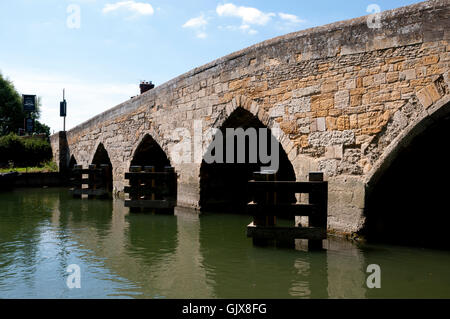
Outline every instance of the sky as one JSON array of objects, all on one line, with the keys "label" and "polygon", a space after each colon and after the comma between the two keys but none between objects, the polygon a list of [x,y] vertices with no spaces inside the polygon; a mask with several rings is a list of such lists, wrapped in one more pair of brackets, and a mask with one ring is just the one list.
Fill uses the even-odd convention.
[{"label": "sky", "polygon": [[139,93],[139,84],[141,80],[151,81],[157,86],[194,68],[262,41],[291,32],[370,14],[374,4],[382,11],[420,2],[412,0],[280,0],[276,1],[258,0],[192,0],[186,1],[164,0],[0,0],[0,72],[12,81],[20,94],[34,94],[40,96],[42,101],[41,122],[50,126],[52,133],[63,129],[63,120],[59,116],[59,103],[62,99],[62,89],[66,90],[67,109],[66,130],[71,128]]}]

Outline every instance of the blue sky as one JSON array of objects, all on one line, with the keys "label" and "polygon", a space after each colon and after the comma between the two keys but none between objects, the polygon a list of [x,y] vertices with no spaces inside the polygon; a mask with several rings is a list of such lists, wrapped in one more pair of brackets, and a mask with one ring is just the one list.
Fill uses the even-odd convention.
[{"label": "blue sky", "polygon": [[382,11],[418,2],[413,0],[341,0],[280,0],[276,1],[236,0],[192,0],[186,1],[160,0],[0,0],[0,72],[14,82],[20,93],[40,95],[43,103],[41,120],[55,131],[62,130],[62,120],[59,116],[59,102],[62,98],[62,89],[66,87],[66,98],[68,102],[67,129],[75,126],[95,115],[120,103],[137,94],[139,80],[149,80],[158,85],[192,69],[225,55],[279,35],[341,20],[367,15],[367,9],[370,4],[377,4]]}]

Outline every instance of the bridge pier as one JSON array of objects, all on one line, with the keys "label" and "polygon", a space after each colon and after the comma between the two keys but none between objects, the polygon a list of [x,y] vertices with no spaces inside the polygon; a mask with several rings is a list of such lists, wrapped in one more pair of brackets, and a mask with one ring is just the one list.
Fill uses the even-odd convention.
[{"label": "bridge pier", "polygon": [[178,182],[177,187],[178,191],[177,196],[177,205],[181,207],[191,208],[196,209],[200,208],[199,204],[200,200],[200,164],[193,163],[191,164],[180,164],[176,166],[176,170],[178,174]]},{"label": "bridge pier", "polygon": [[70,153],[67,139],[66,132],[60,130],[59,132],[50,136],[50,141],[53,155],[53,159],[57,165],[60,172],[67,172],[69,167]]}]

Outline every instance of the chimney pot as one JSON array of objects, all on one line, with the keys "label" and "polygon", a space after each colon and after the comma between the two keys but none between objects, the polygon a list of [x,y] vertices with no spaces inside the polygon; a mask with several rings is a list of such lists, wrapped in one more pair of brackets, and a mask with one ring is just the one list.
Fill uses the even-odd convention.
[{"label": "chimney pot", "polygon": [[142,94],[154,88],[155,86],[151,81],[147,82],[148,81],[141,81],[140,86],[140,94]]}]

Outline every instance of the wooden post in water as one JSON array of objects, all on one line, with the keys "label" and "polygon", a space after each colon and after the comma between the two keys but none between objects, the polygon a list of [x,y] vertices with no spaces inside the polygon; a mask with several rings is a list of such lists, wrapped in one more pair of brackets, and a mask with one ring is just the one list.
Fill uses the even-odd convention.
[{"label": "wooden post in water", "polygon": [[[88,189],[91,190],[95,190],[97,185],[96,166],[95,164],[91,164],[89,165],[88,182]],[[95,195],[88,195],[89,200],[90,199],[95,198]]]},{"label": "wooden post in water", "polygon": [[110,165],[108,164],[101,164],[100,167],[102,171],[101,181],[102,179],[101,186],[105,192],[106,193],[100,197],[104,198],[108,198],[112,196],[113,195],[109,192],[112,188],[111,182],[111,178]]},{"label": "wooden post in water", "polygon": [[[313,190],[309,195],[309,204],[316,205],[317,209],[309,218],[309,227],[316,227],[325,229],[326,232],[327,228],[327,208],[328,198],[327,183],[316,184]],[[323,240],[308,240],[308,250],[319,250],[323,249]],[[309,175],[309,182],[320,182],[324,181],[324,176],[322,172],[311,172]]]},{"label": "wooden post in water", "polygon": [[[146,193],[143,197],[144,200],[154,200],[156,199],[155,194],[155,185],[156,187],[155,179],[153,178],[149,180],[147,179],[142,183],[145,183],[145,185],[143,185],[144,190],[150,191],[148,192],[150,193]],[[148,173],[154,173],[155,171],[155,167],[153,166],[144,166],[144,171]],[[151,209],[152,214],[153,213],[155,213],[155,209]]]},{"label": "wooden post in water", "polygon": [[168,174],[163,184],[164,190],[164,199],[172,202],[176,203],[177,185],[177,179],[175,171],[175,168],[170,166],[165,166],[164,171],[164,172],[169,173]]},{"label": "wooden post in water", "polygon": [[[140,197],[137,191],[140,188],[141,182],[140,178],[130,178],[129,182],[130,186],[130,187],[133,191],[129,194],[130,200],[135,201],[135,200],[139,200]],[[142,171],[142,167],[140,166],[131,166],[130,168],[130,172],[140,172]],[[130,207],[130,212],[140,212],[142,208],[138,207]]]},{"label": "wooden post in water", "polygon": [[[256,226],[265,226],[263,227],[272,226],[276,226],[276,212],[269,212],[265,210],[265,214],[258,214],[257,216],[253,216],[253,224]],[[267,191],[260,194],[254,196],[253,201],[262,206],[262,207],[275,206],[277,202],[277,193],[272,191]],[[254,173],[254,177],[256,181],[276,181],[276,175],[275,171],[262,171]],[[268,245],[268,240],[263,239],[253,238],[253,245]]]},{"label": "wooden post in water", "polygon": [[[81,193],[82,185],[82,165],[75,165],[72,171],[72,183],[74,192],[73,193],[73,198],[76,198],[81,199],[82,197]],[[76,193],[77,190],[80,190],[80,194]]]}]

